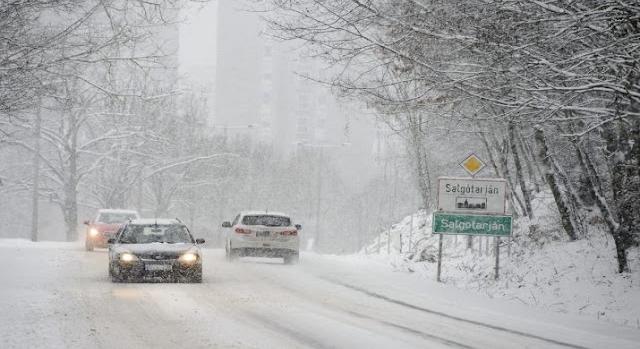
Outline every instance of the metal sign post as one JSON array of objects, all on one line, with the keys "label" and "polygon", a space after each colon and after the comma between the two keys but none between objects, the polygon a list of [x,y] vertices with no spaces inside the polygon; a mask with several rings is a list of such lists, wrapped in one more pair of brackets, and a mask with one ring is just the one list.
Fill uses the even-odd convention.
[{"label": "metal sign post", "polygon": [[442,256],[443,236],[444,235],[440,234],[439,239],[438,248],[437,277],[437,282],[441,282],[441,270]]},{"label": "metal sign post", "polygon": [[497,280],[498,280],[499,276],[499,249],[500,237],[497,236],[493,239],[495,239],[495,272],[494,279]]}]

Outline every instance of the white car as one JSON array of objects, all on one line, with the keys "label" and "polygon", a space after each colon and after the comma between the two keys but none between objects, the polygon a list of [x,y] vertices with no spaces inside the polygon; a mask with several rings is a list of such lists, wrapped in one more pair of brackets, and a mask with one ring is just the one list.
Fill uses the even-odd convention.
[{"label": "white car", "polygon": [[292,224],[291,218],[285,214],[276,212],[258,211],[249,211],[239,213],[232,222],[223,222],[222,227],[227,228],[226,237],[226,255],[228,260],[234,260],[239,257],[250,256],[283,258],[286,264],[298,263],[299,257],[299,231],[302,226]]}]

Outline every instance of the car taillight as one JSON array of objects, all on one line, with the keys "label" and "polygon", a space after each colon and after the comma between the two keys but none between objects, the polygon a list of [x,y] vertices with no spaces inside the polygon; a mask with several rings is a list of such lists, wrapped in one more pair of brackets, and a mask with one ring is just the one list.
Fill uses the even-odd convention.
[{"label": "car taillight", "polygon": [[238,227],[239,228],[235,228],[235,232],[239,234],[251,234],[251,230],[247,229],[243,229]]},{"label": "car taillight", "polygon": [[297,230],[291,230],[289,231],[284,231],[280,233],[281,235],[290,236],[297,236]]}]

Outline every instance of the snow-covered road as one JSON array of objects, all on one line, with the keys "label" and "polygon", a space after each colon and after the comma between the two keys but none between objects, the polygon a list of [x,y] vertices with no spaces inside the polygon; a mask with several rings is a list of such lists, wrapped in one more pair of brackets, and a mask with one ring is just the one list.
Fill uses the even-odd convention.
[{"label": "snow-covered road", "polygon": [[507,302],[488,299],[405,274],[391,272],[387,266],[356,257],[338,257],[303,254],[301,265],[287,266],[276,260],[248,259],[233,263],[226,262],[222,250],[204,250],[204,282],[200,284],[175,284],[151,283],[112,284],[107,277],[107,251],[85,252],[79,244],[0,240],[0,347],[5,348],[309,348],[522,348],[640,348],[640,330],[617,326],[599,321],[542,312]]}]

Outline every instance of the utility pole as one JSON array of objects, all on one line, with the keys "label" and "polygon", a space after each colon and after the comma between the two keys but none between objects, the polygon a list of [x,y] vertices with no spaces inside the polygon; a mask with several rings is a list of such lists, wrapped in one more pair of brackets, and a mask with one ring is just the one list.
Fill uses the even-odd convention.
[{"label": "utility pole", "polygon": [[[391,212],[391,216],[394,221],[396,220],[396,215],[395,217],[396,212],[398,184],[398,168],[397,159],[394,155],[392,164],[393,168],[393,179],[392,177],[393,183],[392,199]],[[401,254],[402,252],[402,230],[400,230],[399,237],[399,248]]]},{"label": "utility pole", "polygon": [[40,146],[41,126],[42,118],[41,120],[42,99],[39,99],[38,108],[36,112],[36,117],[34,131],[34,150],[35,150],[33,162],[33,175],[32,179],[33,183],[32,200],[32,209],[31,232],[31,241],[38,241],[38,232],[39,210],[39,188],[40,166]]},{"label": "utility pole", "polygon": [[316,209],[315,216],[316,220],[315,233],[315,246],[319,247],[320,238],[321,234],[320,232],[321,226],[321,213],[322,191],[322,175],[323,151],[323,147],[318,147],[319,149],[318,155],[317,174],[316,172],[317,177],[317,181],[316,186],[317,194]]},{"label": "utility pole", "polygon": [[[358,205],[357,227],[357,238],[356,236],[357,242],[357,247],[356,252],[359,252],[362,247],[362,209],[361,205]],[[358,203],[360,203],[360,200],[358,200]]]}]

